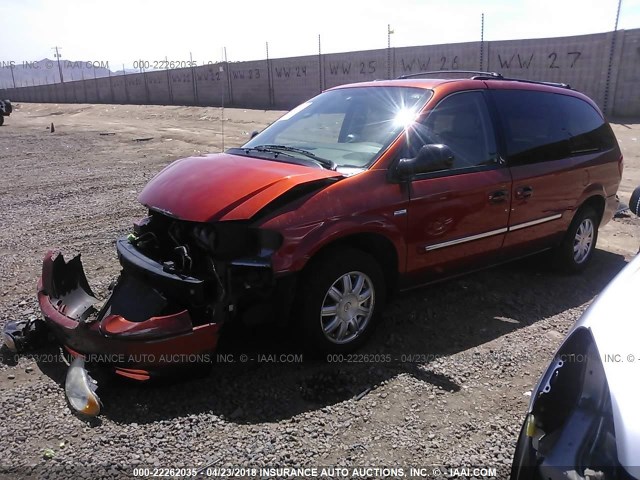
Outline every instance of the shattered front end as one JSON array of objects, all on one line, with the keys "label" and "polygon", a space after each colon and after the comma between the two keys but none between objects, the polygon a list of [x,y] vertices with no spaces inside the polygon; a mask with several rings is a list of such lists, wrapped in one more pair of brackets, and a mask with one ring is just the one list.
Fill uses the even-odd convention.
[{"label": "shattered front end", "polygon": [[44,260],[42,277],[38,286],[38,298],[47,326],[70,354],[84,357],[88,362],[107,363],[120,375],[139,380],[147,380],[154,373],[208,361],[217,344],[221,324],[249,305],[254,305],[271,296],[275,288],[270,261],[271,255],[281,242],[279,234],[251,227],[243,222],[200,223],[178,220],[152,210],[149,216],[134,225],[134,233],[117,240],[116,245],[122,271],[108,299],[101,303],[89,287],[79,255],[67,262],[59,252],[48,252]]},{"label": "shattered front end", "polygon": [[[149,283],[130,273],[128,267],[123,262],[123,270],[109,298],[103,304],[97,299],[88,284],[79,255],[66,263],[61,253],[48,252],[43,263],[43,274],[38,286],[38,300],[47,325],[60,343],[74,356],[80,355],[91,361],[110,364],[118,374],[139,380],[147,380],[153,371],[161,367],[179,364],[214,350],[217,342],[219,325],[213,321],[199,324],[193,321],[188,309],[174,303]],[[188,278],[184,279],[174,276],[175,284],[198,283]],[[194,285],[193,292],[199,291]]]}]

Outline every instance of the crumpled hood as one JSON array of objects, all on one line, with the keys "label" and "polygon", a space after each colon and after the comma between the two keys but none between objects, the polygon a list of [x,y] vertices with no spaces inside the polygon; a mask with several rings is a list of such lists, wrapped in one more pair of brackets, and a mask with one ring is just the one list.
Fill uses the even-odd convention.
[{"label": "crumpled hood", "polygon": [[202,222],[208,221],[249,219],[265,206],[295,186],[342,175],[333,171],[268,160],[225,154],[208,154],[210,155],[190,157],[173,162],[152,179],[145,187],[137,199],[146,206],[183,220]]}]

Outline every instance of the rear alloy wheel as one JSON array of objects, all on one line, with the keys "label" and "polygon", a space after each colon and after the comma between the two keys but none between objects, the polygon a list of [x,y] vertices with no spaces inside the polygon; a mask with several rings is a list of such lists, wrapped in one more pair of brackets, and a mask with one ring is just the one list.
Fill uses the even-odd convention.
[{"label": "rear alloy wheel", "polygon": [[573,243],[574,261],[578,264],[580,264],[587,260],[587,259],[594,247],[595,233],[595,226],[593,220],[590,218],[584,218],[578,227]]},{"label": "rear alloy wheel", "polygon": [[314,352],[346,352],[354,350],[364,343],[371,331],[377,316],[384,304],[385,296],[385,283],[381,269],[373,258],[360,250],[344,248],[327,252],[310,264],[305,274],[302,297],[303,323],[308,345]]},{"label": "rear alloy wheel", "polygon": [[592,256],[596,245],[598,232],[599,217],[593,208],[587,206],[580,209],[576,215],[569,228],[562,243],[558,248],[556,252],[556,258],[560,267],[564,270],[571,273],[580,271],[585,268]]}]

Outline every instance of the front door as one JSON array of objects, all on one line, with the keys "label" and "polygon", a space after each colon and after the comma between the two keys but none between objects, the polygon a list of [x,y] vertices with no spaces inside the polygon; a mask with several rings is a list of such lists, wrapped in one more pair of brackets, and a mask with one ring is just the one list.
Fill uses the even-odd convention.
[{"label": "front door", "polygon": [[482,91],[469,91],[450,95],[442,100],[423,122],[416,126],[407,138],[407,156],[415,155],[423,144],[445,144],[453,151],[454,159],[452,168],[421,175],[409,184],[407,273],[411,283],[425,283],[490,264],[497,259],[507,230],[511,198],[511,179],[509,169],[502,164],[497,151],[495,134]]}]

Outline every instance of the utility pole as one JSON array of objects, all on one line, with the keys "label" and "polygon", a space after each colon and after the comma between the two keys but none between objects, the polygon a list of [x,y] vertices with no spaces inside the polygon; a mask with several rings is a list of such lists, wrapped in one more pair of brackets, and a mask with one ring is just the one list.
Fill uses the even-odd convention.
[{"label": "utility pole", "polygon": [[55,54],[55,58],[56,56],[59,71],[60,79],[60,83],[64,83],[62,68],[60,63],[60,59],[61,55],[59,52],[59,47],[57,46],[54,47],[56,53]]},{"label": "utility pole", "polygon": [[12,63],[11,66],[11,73],[13,84],[13,88],[16,88],[16,86],[14,74],[14,68]]}]

